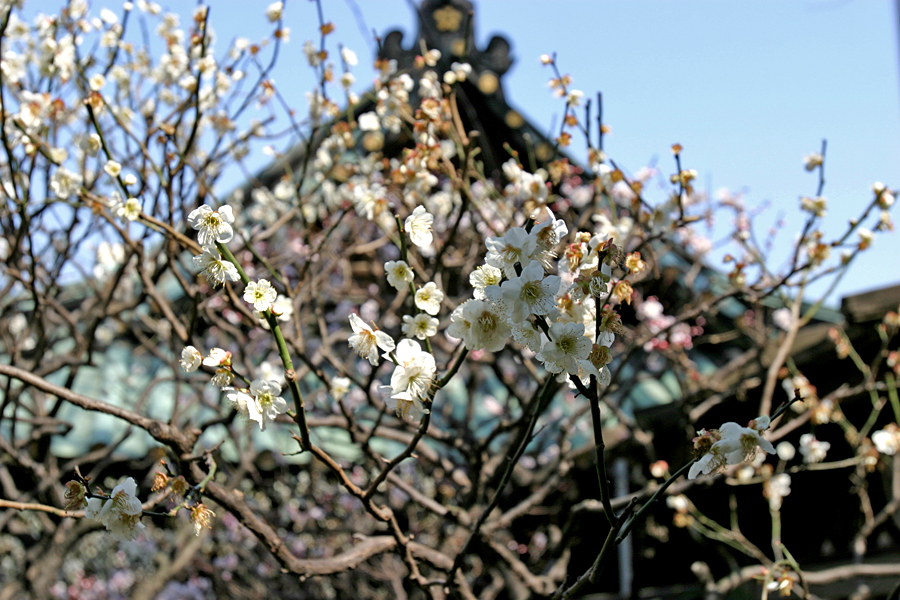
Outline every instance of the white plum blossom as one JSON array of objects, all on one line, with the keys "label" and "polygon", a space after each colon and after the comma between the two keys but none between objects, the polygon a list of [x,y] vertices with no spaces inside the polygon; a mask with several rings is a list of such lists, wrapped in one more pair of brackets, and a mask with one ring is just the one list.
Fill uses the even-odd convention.
[{"label": "white plum blossom", "polygon": [[255,402],[255,398],[244,391],[229,387],[223,387],[222,391],[225,395],[226,399],[230,402],[234,410],[236,410],[244,419],[249,419],[249,405]]},{"label": "white plum blossom", "polygon": [[511,324],[512,334],[513,339],[519,344],[527,348],[536,353],[540,351],[542,341],[541,336],[541,332],[535,323],[529,320],[525,320],[521,322]]},{"label": "white plum blossom", "polygon": [[233,383],[234,377],[234,372],[228,367],[217,368],[215,373],[211,379],[210,383],[221,390],[228,388]]},{"label": "white plum blossom", "polygon": [[485,289],[485,293],[490,300],[497,302],[503,307],[511,323],[519,323],[530,315],[547,315],[556,308],[555,298],[560,286],[560,279],[557,275],[544,277],[544,267],[535,259],[522,269],[520,276],[509,279],[499,286],[490,286]]},{"label": "white plum blossom", "polygon": [[471,272],[469,278],[470,285],[474,288],[473,296],[475,299],[482,300],[486,299],[485,292],[486,287],[494,285],[500,285],[502,278],[502,272],[499,268],[489,265],[481,265]]},{"label": "white plum blossom", "polygon": [[381,129],[381,125],[378,116],[375,112],[368,112],[358,116],[358,124],[361,131],[376,131]]},{"label": "white plum blossom", "polygon": [[208,205],[202,205],[188,214],[188,222],[192,228],[198,230],[198,240],[201,246],[208,246],[215,242],[228,243],[233,237],[233,230],[230,224],[234,222],[231,206],[224,205],[214,212]]},{"label": "white plum blossom", "polygon": [[811,153],[804,156],[803,160],[804,164],[805,171],[812,171],[823,164],[823,156],[819,153]]},{"label": "white plum blossom", "polygon": [[791,478],[789,474],[785,473],[780,473],[765,481],[763,494],[768,498],[770,509],[774,511],[780,509],[782,504],[782,498],[790,494],[790,490]]},{"label": "white plum blossom", "polygon": [[415,208],[412,214],[407,217],[404,224],[404,229],[407,233],[411,242],[418,247],[427,247],[432,243],[433,239],[432,228],[434,217],[426,211],[425,207],[420,205]]},{"label": "white plum blossom", "polygon": [[536,237],[531,235],[522,227],[513,227],[502,237],[488,237],[485,243],[488,251],[485,261],[488,265],[501,269],[507,278],[516,277],[515,267],[515,263],[524,263],[530,260],[536,249],[537,243]]},{"label": "white plum blossom", "polygon": [[303,51],[306,56],[309,66],[314,67],[318,66],[321,61],[318,50],[315,46],[311,40],[306,40],[302,48]]},{"label": "white plum blossom", "polygon": [[429,282],[415,292],[415,303],[416,307],[432,316],[437,315],[440,310],[440,305],[444,298],[444,293],[438,288],[434,282]]},{"label": "white plum blossom", "polygon": [[827,200],[823,197],[819,196],[814,198],[806,197],[801,197],[801,209],[818,217],[824,217],[827,210]]},{"label": "white plum blossom", "polygon": [[776,450],[770,442],[761,437],[760,433],[769,428],[770,420],[769,416],[760,416],[750,422],[749,427],[743,427],[733,422],[724,423],[719,429],[699,431],[694,441],[695,452],[701,456],[693,463],[689,471],[688,478],[693,479],[699,475],[714,472],[727,465],[735,465],[753,458],[759,448],[770,454],[775,454]]},{"label": "white plum blossom", "polygon": [[137,198],[131,197],[123,202],[117,204],[114,208],[117,216],[129,221],[134,221],[138,219],[142,212],[142,207],[140,202]]},{"label": "white plum blossom", "polygon": [[666,505],[674,510],[678,512],[685,513],[688,511],[691,505],[687,497],[681,494],[677,495],[670,495],[666,497]]},{"label": "white plum blossom", "polygon": [[350,67],[358,65],[358,58],[355,52],[349,48],[343,47],[340,51],[341,57],[344,62]]},{"label": "white plum blossom", "polygon": [[56,197],[63,199],[70,197],[78,191],[82,183],[82,179],[80,175],[69,170],[64,167],[59,167],[54,173],[50,180],[50,188]]},{"label": "white plum blossom", "polygon": [[202,364],[205,366],[216,368],[222,366],[231,366],[232,353],[220,348],[212,348],[207,357],[203,359]]},{"label": "white plum blossom", "polygon": [[403,290],[410,283],[414,280],[413,271],[405,261],[400,260],[398,261],[389,261],[384,264],[384,268],[387,275],[387,280],[389,284],[399,291]]},{"label": "white plum blossom", "polygon": [[265,15],[269,22],[275,22],[281,19],[283,15],[284,3],[285,2],[280,1],[272,3],[268,6],[265,12]]},{"label": "white plum blossom", "polygon": [[556,322],[550,326],[549,335],[549,340],[544,343],[536,358],[541,361],[549,373],[559,373],[564,372],[577,375],[579,370],[579,361],[586,361],[592,348],[592,342],[585,335],[584,323]]},{"label": "white plum blossom", "polygon": [[276,300],[278,295],[275,289],[267,279],[261,279],[257,282],[249,282],[246,287],[243,294],[243,299],[247,302],[253,305],[254,310],[262,313],[268,310]]},{"label": "white plum blossom", "polygon": [[423,340],[436,334],[439,320],[425,313],[419,313],[415,316],[403,315],[403,324],[400,329],[404,335],[411,338],[414,337]]},{"label": "white plum blossom", "polygon": [[860,228],[856,231],[860,239],[859,245],[859,249],[865,249],[871,246],[874,240],[874,233],[870,230],[866,228]]},{"label": "white plum blossom", "polygon": [[192,372],[197,370],[201,364],[203,360],[201,353],[193,346],[187,346],[182,351],[179,363],[185,372]]},{"label": "white plum blossom", "polygon": [[112,177],[117,177],[121,174],[122,168],[121,164],[113,160],[109,160],[104,166],[104,171]]},{"label": "white plum blossom", "polygon": [[388,191],[384,186],[377,182],[357,181],[350,192],[357,213],[369,220],[383,219],[388,214],[387,209],[389,204]]},{"label": "white plum blossom", "polygon": [[354,333],[348,338],[349,345],[358,353],[360,357],[367,359],[373,366],[377,366],[378,362],[378,349],[388,352],[394,350],[395,344],[392,338],[387,334],[378,330],[374,330],[370,327],[355,313],[351,313],[349,318],[352,329]]},{"label": "white plum blossom", "polygon": [[202,365],[216,369],[215,375],[210,379],[212,384],[221,389],[226,388],[231,385],[234,378],[234,374],[231,368],[231,363],[232,353],[219,348],[212,348],[207,358],[203,358]]},{"label": "white plum blossom", "polygon": [[254,380],[251,384],[249,390],[253,400],[247,404],[248,419],[258,422],[260,429],[264,431],[267,423],[274,422],[278,415],[287,412],[287,403],[280,395],[281,387],[278,382],[270,380]]},{"label": "white plum blossom", "polygon": [[827,452],[830,448],[830,442],[818,441],[812,433],[805,433],[800,438],[800,451],[804,458],[804,463],[819,463],[825,459]]},{"label": "white plum blossom", "polygon": [[519,198],[525,202],[527,206],[535,206],[540,207],[547,203],[549,192],[546,182],[547,174],[542,169],[535,174],[522,171],[518,185],[514,186]]},{"label": "white plum blossom", "polygon": [[422,350],[418,342],[410,339],[403,339],[398,343],[393,356],[397,365],[391,377],[391,398],[397,402],[397,413],[404,417],[412,416],[411,410],[419,411],[423,410],[422,400],[429,400],[429,393],[436,371],[436,366],[433,355]]},{"label": "white plum blossom", "polygon": [[136,539],[145,526],[139,521],[143,511],[140,501],[136,498],[137,487],[133,478],[130,477],[115,487],[110,494],[108,499],[90,498],[85,513],[85,517],[100,521],[112,534],[117,541],[131,541]]},{"label": "white plum blossom", "polygon": [[223,259],[218,250],[213,246],[205,246],[201,255],[193,257],[194,263],[202,268],[201,272],[213,286],[222,285],[227,281],[239,281],[240,277],[235,265],[228,261]]},{"label": "white plum blossom", "polygon": [[765,427],[758,429],[750,427],[743,427],[733,422],[723,424],[719,429],[723,439],[733,439],[738,441],[739,446],[728,455],[728,464],[738,464],[755,456],[757,448],[761,448],[767,453],[772,454],[776,453],[775,447],[767,440],[760,436],[760,431],[764,431],[768,426],[768,421],[764,422]]},{"label": "white plum blossom", "polygon": [[535,237],[537,242],[537,250],[533,257],[537,260],[548,270],[552,268],[552,260],[557,257],[556,249],[560,242],[568,234],[568,228],[562,219],[555,219],[553,214],[549,209],[545,209],[550,218],[535,225],[530,234]]},{"label": "white plum blossom", "polygon": [[[271,304],[270,308],[272,313],[279,322],[289,322],[294,312],[294,307],[293,302],[289,297],[278,294],[276,300]],[[269,324],[265,317],[263,312],[254,310],[254,315],[259,319],[261,327],[267,330],[269,329]]]},{"label": "white plum blossom", "polygon": [[466,348],[470,350],[484,349],[490,352],[496,352],[502,349],[511,333],[511,329],[505,317],[493,303],[487,301],[471,299],[458,306],[451,315],[451,323],[446,332],[450,337],[462,340]]},{"label": "white plum blossom", "polygon": [[871,185],[871,187],[876,197],[877,204],[881,209],[886,210],[890,208],[895,203],[895,192],[887,188],[883,182],[877,181]]},{"label": "white plum blossom", "polygon": [[781,441],[776,447],[776,452],[779,459],[785,461],[789,461],[793,459],[796,454],[796,449],[791,443],[786,441]]},{"label": "white plum blossom", "polygon": [[[705,430],[697,431],[698,435],[693,441],[695,452],[702,455],[692,464],[688,475],[688,479],[694,479],[700,474],[708,474],[716,471],[729,464],[729,457],[734,457],[736,452],[742,451],[739,439],[735,438],[725,438],[718,429],[709,431]],[[742,462],[742,458],[736,462]]]},{"label": "white plum blossom", "polygon": [[98,134],[92,132],[92,134],[85,136],[80,140],[79,145],[80,149],[84,151],[87,154],[93,156],[97,154],[102,147],[102,143]]},{"label": "white plum blossom", "polygon": [[790,309],[785,307],[773,311],[772,318],[773,323],[780,329],[786,331],[790,329],[794,320]]},{"label": "white plum blossom", "polygon": [[890,423],[884,429],[876,431],[872,434],[871,439],[876,448],[881,454],[885,454],[895,456],[900,449],[900,429],[895,423]]},{"label": "white plum blossom", "polygon": [[625,216],[618,216],[614,224],[604,213],[597,213],[592,216],[592,220],[598,223],[596,237],[603,241],[607,239],[611,239],[613,244],[619,247],[623,247],[629,238],[634,227],[634,221],[631,217]]},{"label": "white plum blossom", "polygon": [[331,387],[330,392],[333,398],[340,400],[349,392],[352,381],[346,377],[334,377],[331,382]]}]

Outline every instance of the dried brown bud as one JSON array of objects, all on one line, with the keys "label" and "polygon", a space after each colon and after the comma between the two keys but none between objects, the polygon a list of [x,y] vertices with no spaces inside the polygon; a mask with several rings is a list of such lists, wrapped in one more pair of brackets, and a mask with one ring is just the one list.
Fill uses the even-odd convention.
[{"label": "dried brown bud", "polygon": [[169,485],[173,495],[179,500],[185,496],[190,488],[190,487],[186,480],[181,476],[180,476],[170,479]]},{"label": "dried brown bud", "polygon": [[169,480],[168,476],[164,473],[157,471],[154,475],[152,484],[151,491],[155,492],[166,488],[168,484]]},{"label": "dried brown bud", "polygon": [[199,536],[203,528],[209,528],[211,519],[216,516],[214,512],[202,503],[200,503],[190,508],[191,512],[191,521],[193,525],[195,535]]},{"label": "dried brown bud", "polygon": [[66,483],[67,490],[65,493],[65,510],[75,510],[83,508],[87,505],[85,498],[86,489],[79,481],[70,481]]}]

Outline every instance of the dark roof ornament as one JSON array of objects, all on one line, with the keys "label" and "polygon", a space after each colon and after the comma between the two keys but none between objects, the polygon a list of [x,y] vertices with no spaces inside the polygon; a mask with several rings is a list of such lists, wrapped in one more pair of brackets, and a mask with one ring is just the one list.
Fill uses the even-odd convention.
[{"label": "dark roof ornament", "polygon": [[499,90],[499,77],[508,71],[513,61],[510,55],[510,42],[502,36],[493,36],[484,50],[476,49],[474,38],[474,12],[472,3],[467,0],[424,0],[418,9],[419,30],[414,45],[409,49],[403,48],[402,42],[404,35],[402,31],[392,30],[385,37],[381,47],[380,58],[397,60],[398,70],[415,70],[415,57],[421,55],[427,50],[436,49],[441,52],[441,58],[435,69],[440,73],[450,70],[453,62],[468,62],[477,78],[486,74],[483,93],[493,93]]},{"label": "dark roof ornament", "polygon": [[[423,0],[417,7],[410,1],[417,13],[419,29],[415,41],[409,49],[403,47],[404,33],[394,29],[383,37],[378,58],[396,61],[397,69],[416,77],[426,68],[436,71],[439,76],[451,70],[452,63],[468,63],[472,70],[465,79],[453,85],[464,130],[478,132],[481,136],[478,144],[482,151],[485,173],[502,181],[502,164],[512,156],[517,156],[528,169],[534,170],[563,154],[547,136],[528,121],[505,100],[501,78],[510,68],[513,62],[508,39],[499,35],[493,36],[483,50],[476,47],[474,32],[475,27],[473,3],[469,0]],[[433,49],[441,52],[440,60],[433,66],[424,67],[421,61],[417,64],[416,58]]]}]

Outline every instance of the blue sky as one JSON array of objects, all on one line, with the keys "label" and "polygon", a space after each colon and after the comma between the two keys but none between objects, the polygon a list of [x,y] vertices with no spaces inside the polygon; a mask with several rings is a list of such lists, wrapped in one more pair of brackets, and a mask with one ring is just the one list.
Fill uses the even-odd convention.
[{"label": "blue sky", "polygon": [[[546,86],[551,71],[538,63],[540,54],[556,52],[561,70],[572,75],[575,86],[590,96],[604,92],[604,121],[613,128],[605,147],[618,164],[631,172],[656,159],[664,174],[674,172],[669,146],[676,141],[684,146],[684,166],[698,170],[699,188],[745,190],[748,205],[769,207],[757,219],[760,236],[781,216],[788,222],[775,251],[785,257],[792,235],[803,221],[796,208],[799,196],[815,194],[816,178],[802,169],[802,156],[819,149],[822,138],[828,138],[825,196],[830,200],[825,231],[836,236],[871,198],[870,184],[879,180],[896,189],[900,186],[900,93],[896,22],[893,2],[886,0],[756,0],[752,2],[686,1],[590,1],[484,0],[476,3],[475,35],[479,48],[495,33],[509,38],[516,61],[504,80],[507,99],[536,124],[546,127],[559,122],[562,106]],[[360,91],[371,76],[366,66],[373,55],[372,29],[382,34],[395,27],[406,31],[405,44],[411,46],[415,32],[414,19],[407,0],[322,0],[325,19],[338,27],[329,39],[334,57],[338,40],[358,53],[361,65],[355,69]],[[313,87],[313,77],[300,50],[305,38],[317,39],[316,3],[305,0],[288,0],[284,22],[293,32],[273,78],[291,105],[305,113],[305,92]],[[900,283],[900,239],[896,233],[880,236],[838,288],[838,296]],[[240,35],[257,41],[272,29],[262,14],[269,2],[212,0],[210,20],[218,35],[220,53],[228,40]],[[169,4],[170,9],[186,13],[194,3]],[[95,8],[113,3],[94,2]]]}]

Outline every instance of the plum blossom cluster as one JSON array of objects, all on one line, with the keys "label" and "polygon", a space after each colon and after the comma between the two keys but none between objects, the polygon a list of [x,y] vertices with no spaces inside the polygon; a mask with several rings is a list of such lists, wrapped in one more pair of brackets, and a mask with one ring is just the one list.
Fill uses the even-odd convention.
[{"label": "plum blossom cluster", "polygon": [[[249,140],[263,133],[259,124],[237,133],[238,112],[226,107],[228,99],[257,90],[237,87],[252,66],[251,51],[255,55],[272,40],[252,44],[245,38],[236,39],[217,59],[214,33],[206,27],[207,7],[197,6],[186,25],[174,12],[166,12],[154,1],[123,2],[119,11],[106,8],[93,12],[87,0],[73,0],[58,14],[37,13],[32,20],[24,19],[21,2],[4,3],[8,16],[0,65],[4,80],[5,142],[11,159],[29,161],[49,175],[48,194],[56,200],[78,199],[96,211],[102,207],[126,222],[141,219],[145,205],[141,195],[154,171],[148,161],[133,161],[125,140],[147,139],[146,155],[170,152],[168,145],[175,140],[198,139],[212,129],[223,142],[213,154],[201,156],[210,166],[202,176],[211,187],[225,158],[239,159],[248,152]],[[16,188],[25,184],[4,176],[3,189],[16,197]],[[189,147],[180,142],[184,161],[192,161],[197,144]],[[190,115],[181,112],[188,104],[198,109]],[[287,41],[286,30],[280,30],[277,41]],[[157,54],[146,51],[151,46],[163,49]],[[229,273],[215,274],[220,280]]]},{"label": "plum blossom cluster", "polygon": [[215,370],[210,382],[223,392],[233,408],[247,420],[257,422],[261,430],[265,430],[267,424],[275,421],[278,415],[287,412],[287,403],[281,396],[281,386],[277,381],[258,379],[251,382],[248,389],[237,389],[231,386],[236,378],[232,365],[232,353],[220,348],[210,349],[208,356],[204,357],[194,346],[188,346],[183,349],[180,361],[181,367],[187,372],[196,371],[202,365]]},{"label": "plum blossom cluster", "polygon": [[219,348],[212,348],[205,358],[195,346],[188,346],[183,349],[179,363],[183,370],[189,373],[198,370],[201,365],[213,369],[213,375],[210,382],[221,390],[230,386],[235,376],[232,366],[232,352]]},{"label": "plum blossom cluster", "polygon": [[[431,388],[436,372],[436,364],[432,354],[422,349],[418,341],[406,338],[397,343],[386,333],[366,324],[357,314],[352,313],[349,318],[353,333],[348,340],[350,346],[361,357],[369,361],[374,366],[378,366],[379,350],[383,351],[382,358],[394,362],[395,368],[390,381],[390,386],[382,387],[389,395],[389,404],[404,418],[414,420],[426,410],[423,403],[431,400]],[[421,313],[416,317],[408,319],[404,325],[406,334],[414,333],[412,328],[419,318],[427,319],[426,325],[417,327],[426,331],[421,336],[426,337],[428,330],[436,330],[437,320],[425,313]]]},{"label": "plum blossom cluster", "polygon": [[[438,315],[444,295],[434,282],[429,282],[417,289],[414,295],[414,304],[421,312],[415,315],[404,315],[402,331],[408,337],[397,343],[390,335],[367,324],[354,312],[349,317],[352,332],[347,342],[359,356],[375,367],[379,362],[379,349],[383,352],[382,357],[396,365],[389,386],[382,387],[389,395],[389,403],[403,419],[415,420],[427,409],[423,403],[431,401],[433,383],[436,372],[434,356],[411,337],[424,340],[436,334],[439,321],[433,315]],[[402,290],[413,282],[413,274],[407,263],[401,260],[388,262],[385,266],[388,282],[397,289]],[[412,238],[416,225],[411,226],[408,219],[406,228]],[[421,218],[421,213],[411,215],[410,219]]]},{"label": "plum blossom cluster", "polygon": [[[474,296],[459,305],[451,315],[447,335],[461,340],[467,349],[495,352],[503,348],[510,338],[533,353],[549,373],[558,374],[564,380],[574,375],[585,385],[593,375],[605,384],[609,379],[610,347],[622,327],[618,314],[608,305],[597,314],[598,304],[611,299],[611,268],[620,259],[620,251],[602,234],[579,233],[558,260],[557,248],[568,233],[566,224],[547,211],[547,217],[529,228],[512,227],[503,235],[486,239],[487,252],[484,264],[475,269],[470,276]],[[503,168],[520,183],[528,180],[518,166],[508,163]],[[558,274],[547,273],[555,267]],[[535,189],[545,188],[541,183]]]},{"label": "plum blossom cluster", "polygon": [[214,286],[223,284],[227,281],[235,282],[240,279],[238,272],[234,264],[223,258],[215,243],[225,244],[233,239],[233,229],[231,224],[235,222],[231,206],[225,205],[216,210],[206,205],[202,205],[188,214],[188,222],[192,228],[198,231],[198,241],[202,248],[202,253],[193,259],[195,264],[202,268],[201,272]]},{"label": "plum blossom cluster", "polygon": [[277,381],[256,379],[250,385],[248,389],[236,389],[228,386],[222,390],[234,409],[246,420],[256,422],[262,431],[265,431],[267,424],[274,422],[279,415],[287,412],[287,403],[281,395],[281,386]]},{"label": "plum blossom cluster", "polygon": [[690,467],[688,478],[694,479],[701,474],[707,474],[718,471],[728,465],[736,465],[755,457],[758,448],[769,454],[776,454],[776,448],[761,435],[770,426],[770,417],[760,416],[753,420],[745,428],[734,422],[729,422],[716,429],[698,431],[693,441],[696,459]]}]

